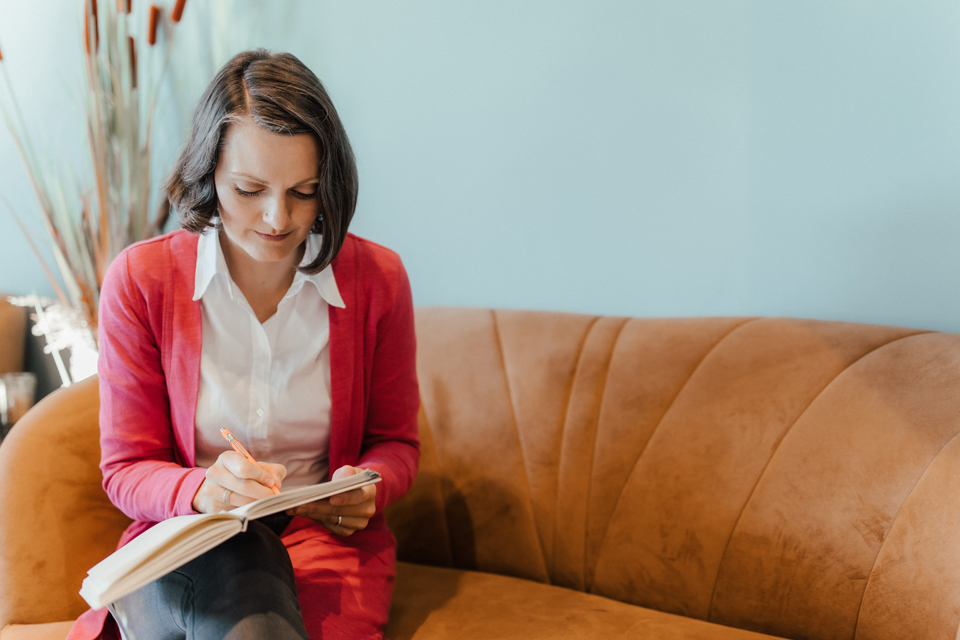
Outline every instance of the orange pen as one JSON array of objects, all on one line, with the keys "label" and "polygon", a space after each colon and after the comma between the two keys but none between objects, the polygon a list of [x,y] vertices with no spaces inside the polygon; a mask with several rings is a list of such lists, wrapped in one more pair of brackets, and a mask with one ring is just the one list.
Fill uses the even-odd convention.
[{"label": "orange pen", "polygon": [[[263,469],[263,468],[249,453],[245,448],[233,435],[227,428],[221,428],[220,431],[224,437],[230,444],[234,450],[244,456],[247,460]],[[279,494],[280,491],[275,484],[274,486],[270,487],[274,494]]]}]

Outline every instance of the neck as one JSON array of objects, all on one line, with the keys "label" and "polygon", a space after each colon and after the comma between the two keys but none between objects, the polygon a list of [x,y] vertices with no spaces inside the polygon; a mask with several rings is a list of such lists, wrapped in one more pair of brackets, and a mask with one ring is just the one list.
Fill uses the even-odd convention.
[{"label": "neck", "polygon": [[270,262],[256,261],[243,251],[233,246],[225,234],[220,232],[220,243],[230,276],[252,307],[261,323],[274,314],[279,303],[291,285],[305,250],[305,243],[300,246],[290,261]]}]

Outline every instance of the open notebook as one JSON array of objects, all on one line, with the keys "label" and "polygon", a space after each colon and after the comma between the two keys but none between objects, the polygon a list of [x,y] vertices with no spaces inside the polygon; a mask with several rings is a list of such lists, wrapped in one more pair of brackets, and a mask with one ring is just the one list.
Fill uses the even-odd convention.
[{"label": "open notebook", "polygon": [[99,609],[142,587],[176,569],[235,535],[246,530],[247,522],[297,506],[322,499],[379,481],[379,473],[364,470],[355,475],[330,482],[293,489],[255,501],[242,507],[219,513],[178,516],[159,523],[122,547],[90,569],[79,593],[93,609]]}]

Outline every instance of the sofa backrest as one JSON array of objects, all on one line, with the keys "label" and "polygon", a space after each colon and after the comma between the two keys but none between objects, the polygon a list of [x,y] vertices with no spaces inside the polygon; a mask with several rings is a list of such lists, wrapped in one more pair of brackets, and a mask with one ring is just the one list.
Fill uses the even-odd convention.
[{"label": "sofa backrest", "polygon": [[[867,325],[780,319],[627,319],[552,313],[450,309],[417,309],[418,363],[421,387],[421,469],[412,491],[389,511],[402,559],[522,576],[685,615],[792,638],[954,640],[960,618],[960,410],[960,336]],[[100,487],[96,377],[47,396],[20,421],[0,447],[0,625],[70,620],[87,608],[76,592],[87,569],[112,551],[129,520],[111,505]]]},{"label": "sofa backrest", "polygon": [[777,319],[630,319],[551,313],[438,308],[417,310],[418,367],[421,389],[421,470],[413,489],[389,511],[402,559],[524,577],[723,624],[794,638],[956,638],[960,615],[960,345],[959,335],[848,323]]}]

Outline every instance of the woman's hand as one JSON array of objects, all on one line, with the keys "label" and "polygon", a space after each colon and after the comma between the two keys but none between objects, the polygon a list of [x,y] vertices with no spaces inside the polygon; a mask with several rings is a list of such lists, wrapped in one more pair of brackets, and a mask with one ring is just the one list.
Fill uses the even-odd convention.
[{"label": "woman's hand", "polygon": [[[288,510],[286,514],[309,517],[337,535],[348,536],[359,530],[364,529],[375,512],[376,484],[370,484],[330,498],[310,503]],[[332,481],[357,474],[362,469],[347,465],[336,470],[332,476]]]},{"label": "woman's hand", "polygon": [[214,465],[207,469],[205,478],[194,497],[192,503],[194,510],[201,513],[213,513],[235,508],[273,494],[271,487],[275,486],[279,489],[282,481],[287,472],[283,465],[263,462],[256,464],[249,461],[240,454],[231,450],[221,454]]}]

